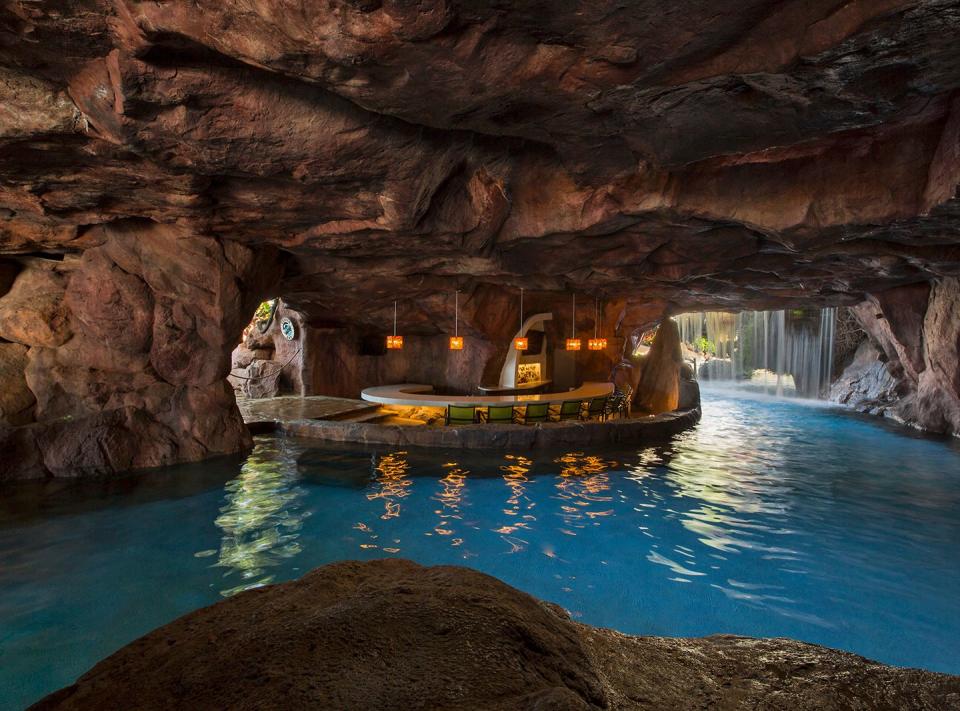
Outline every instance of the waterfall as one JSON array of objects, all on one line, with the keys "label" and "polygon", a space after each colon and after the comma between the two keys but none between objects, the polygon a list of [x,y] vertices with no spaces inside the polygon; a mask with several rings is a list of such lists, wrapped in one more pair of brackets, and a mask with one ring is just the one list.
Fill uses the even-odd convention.
[{"label": "waterfall", "polygon": [[679,327],[685,358],[694,364],[701,380],[729,381],[779,397],[790,396],[817,398],[825,396],[829,388],[832,374],[836,311],[835,307],[820,310],[804,309],[730,313],[722,312],[706,312],[682,314],[674,317]]}]

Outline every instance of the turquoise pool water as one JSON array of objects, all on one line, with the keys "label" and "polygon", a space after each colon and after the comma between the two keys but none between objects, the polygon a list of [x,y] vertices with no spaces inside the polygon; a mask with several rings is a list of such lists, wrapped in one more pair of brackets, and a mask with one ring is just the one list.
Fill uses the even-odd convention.
[{"label": "turquoise pool water", "polygon": [[72,680],[113,650],[174,617],[253,585],[294,578],[313,567],[336,560],[400,556],[426,563],[462,564],[481,569],[537,596],[560,603],[582,621],[639,634],[700,635],[719,632],[790,637],[849,650],[890,663],[960,673],[960,452],[955,443],[921,438],[833,409],[706,390],[702,424],[663,445],[623,450],[510,454],[415,451],[379,453],[348,448],[319,449],[307,442],[263,436],[247,459],[183,467],[113,482],[0,490],[0,709],[18,709]]}]

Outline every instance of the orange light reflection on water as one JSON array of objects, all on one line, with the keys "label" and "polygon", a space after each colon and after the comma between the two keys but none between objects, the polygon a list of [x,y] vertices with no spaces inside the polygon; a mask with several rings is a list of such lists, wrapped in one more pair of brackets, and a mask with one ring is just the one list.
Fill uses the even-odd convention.
[{"label": "orange light reflection on water", "polygon": [[[405,450],[382,455],[375,464],[372,488],[366,495],[369,501],[382,500],[384,505],[384,512],[379,518],[384,521],[400,517],[401,511],[401,500],[410,495],[410,488],[413,482],[409,475],[410,464],[407,460]],[[383,552],[394,554],[400,552],[400,547],[395,545],[382,545],[377,540],[379,536],[371,525],[359,521],[352,528],[368,535],[369,541],[359,544],[360,549],[368,550],[380,548]],[[396,539],[391,542],[395,544],[400,542]]]},{"label": "orange light reflection on water", "polygon": [[535,517],[530,511],[537,505],[526,494],[527,487],[533,482],[528,476],[533,464],[532,460],[519,455],[504,455],[508,463],[500,467],[503,479],[509,490],[506,506],[502,511],[505,515],[513,517],[511,521],[493,530],[500,535],[510,546],[509,553],[514,553],[524,549],[528,542],[514,535],[518,531],[529,528],[530,523],[537,521]]},{"label": "orange light reflection on water", "polygon": [[407,453],[403,451],[382,455],[376,467],[375,489],[367,494],[368,500],[383,499],[385,511],[380,518],[385,520],[398,517],[401,511],[400,500],[409,495],[408,487],[413,483],[408,474],[410,464],[405,458]]},{"label": "orange light reflection on water", "polygon": [[456,462],[448,462],[443,465],[448,471],[446,475],[439,480],[439,491],[433,498],[441,503],[441,508],[435,511],[439,519],[433,530],[438,536],[451,536],[450,543],[455,547],[462,545],[464,539],[454,536],[456,532],[454,521],[463,520],[460,508],[467,479],[468,471],[460,468]]},{"label": "orange light reflection on water", "polygon": [[613,508],[607,505],[613,500],[608,470],[617,466],[616,462],[607,461],[597,456],[577,452],[565,454],[554,461],[562,466],[555,484],[559,498],[567,503],[561,505],[560,515],[564,522],[565,528],[560,530],[568,535],[577,535],[572,529],[583,529],[587,524],[600,525],[598,519],[613,515]]}]

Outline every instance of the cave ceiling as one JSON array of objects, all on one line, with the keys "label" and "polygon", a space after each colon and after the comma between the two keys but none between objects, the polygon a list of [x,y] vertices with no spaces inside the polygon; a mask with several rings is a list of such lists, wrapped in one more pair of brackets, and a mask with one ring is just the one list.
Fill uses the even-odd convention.
[{"label": "cave ceiling", "polygon": [[395,297],[415,304],[423,324],[448,307],[448,293],[461,288],[475,309],[523,286],[545,303],[570,293],[674,311],[853,303],[889,287],[960,273],[960,42],[960,3],[929,0],[698,0],[457,2],[453,0],[195,2],[68,0],[0,3],[0,257],[72,257],[122,231],[162,223],[183,231],[282,252],[286,273],[276,292],[320,321],[382,323]]}]

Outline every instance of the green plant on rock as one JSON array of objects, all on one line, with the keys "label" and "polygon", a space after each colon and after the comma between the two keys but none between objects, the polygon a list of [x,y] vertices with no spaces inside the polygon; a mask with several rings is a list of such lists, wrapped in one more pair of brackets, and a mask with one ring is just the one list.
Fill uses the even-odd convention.
[{"label": "green plant on rock", "polygon": [[254,318],[255,321],[264,321],[270,318],[273,307],[273,301],[265,301],[260,304],[255,311]]}]

